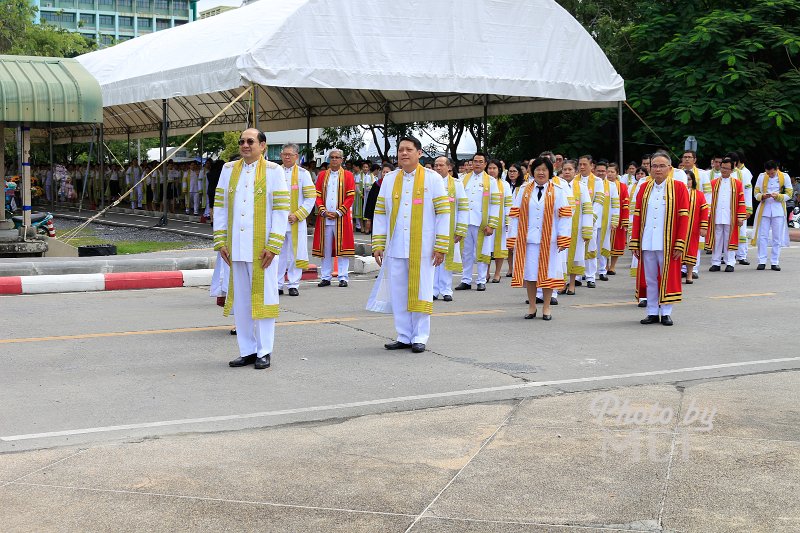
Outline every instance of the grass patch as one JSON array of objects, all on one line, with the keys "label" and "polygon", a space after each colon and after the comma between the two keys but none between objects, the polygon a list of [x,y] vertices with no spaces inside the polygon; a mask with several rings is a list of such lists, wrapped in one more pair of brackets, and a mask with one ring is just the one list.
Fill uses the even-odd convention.
[{"label": "grass patch", "polygon": [[[84,228],[78,233],[76,237],[65,242],[70,245],[75,247],[108,244],[116,244],[118,255],[136,254],[163,251],[186,248],[190,244],[185,241],[166,242],[162,241],[123,241],[111,242],[97,236],[90,228]],[[58,239],[71,230],[56,230],[56,235]]]}]

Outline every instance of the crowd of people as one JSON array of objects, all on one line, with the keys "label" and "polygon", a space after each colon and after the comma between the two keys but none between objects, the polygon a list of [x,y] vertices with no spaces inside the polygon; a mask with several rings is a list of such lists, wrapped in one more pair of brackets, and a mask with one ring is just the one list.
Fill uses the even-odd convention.
[{"label": "crowd of people", "polygon": [[[424,351],[429,335],[433,300],[453,301],[454,291],[486,291],[488,283],[501,283],[503,275],[511,278],[511,287],[526,288],[528,309],[523,318],[536,319],[541,304],[541,318],[549,322],[560,295],[575,296],[578,287],[593,289],[617,274],[618,258],[631,250],[634,293],[647,313],[641,324],[673,325],[672,306],[682,299],[683,285],[697,281],[702,251],[711,255],[710,272],[733,272],[738,265],[750,265],[750,245],[757,247],[757,269],[780,271],[780,249],[788,244],[787,212],[796,193],[791,178],[770,160],[755,178],[735,151],[712,159],[709,170],[697,168],[697,153],[687,149],[676,168],[669,153],[660,150],[622,168],[616,163],[586,155],[572,158],[546,151],[535,158],[508,165],[481,152],[458,164],[443,156],[423,164],[421,144],[411,136],[398,141],[397,164],[344,163],[342,150],[332,150],[327,165],[316,176],[298,165],[298,146],[287,143],[281,151],[282,166],[263,159],[264,134],[252,129],[244,131],[240,140],[242,160],[224,165],[214,199],[214,248],[221,254],[214,289],[228,312],[234,311],[241,355],[229,365],[269,367],[279,298],[287,288],[289,296],[298,296],[302,270],[310,260],[304,236],[308,218],[317,210],[311,255],[322,259],[319,288],[332,285],[334,258],[338,268],[338,287],[348,287],[349,259],[354,256],[354,232],[372,233],[372,253],[381,268],[366,309],[394,314],[397,339],[384,348]],[[747,219],[754,214],[752,237],[748,236]],[[453,276],[460,276],[460,283],[453,289]]]}]

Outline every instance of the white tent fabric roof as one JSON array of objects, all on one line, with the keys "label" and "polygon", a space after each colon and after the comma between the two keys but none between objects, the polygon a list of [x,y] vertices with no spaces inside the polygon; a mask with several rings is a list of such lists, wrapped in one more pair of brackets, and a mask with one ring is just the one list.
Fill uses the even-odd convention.
[{"label": "white tent fabric roof", "polygon": [[[145,35],[77,58],[100,82],[105,110],[106,138],[154,136],[160,129],[162,99],[169,99],[170,134],[193,132],[247,87],[255,83],[259,127],[271,131],[310,127],[385,123],[386,115],[395,123],[483,116],[485,103],[489,115],[610,106],[625,98],[624,83],[594,40],[570,14],[553,0],[264,0],[176,28]],[[214,132],[239,128],[247,124],[250,96],[239,102],[209,129]],[[61,138],[71,135],[64,130],[56,134]]]}]

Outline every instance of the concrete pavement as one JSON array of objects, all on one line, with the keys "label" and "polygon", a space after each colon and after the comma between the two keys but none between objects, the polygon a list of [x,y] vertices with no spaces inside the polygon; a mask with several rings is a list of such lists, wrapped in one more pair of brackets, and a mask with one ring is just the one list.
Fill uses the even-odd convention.
[{"label": "concrete pavement", "polygon": [[[800,479],[800,424],[797,411],[800,374],[795,371],[707,381],[691,381],[394,413],[246,431],[174,436],[76,448],[70,447],[0,455],[0,518],[4,531],[142,531],[465,532],[663,531],[668,532],[794,532],[800,528],[800,505],[795,492]],[[617,420],[615,413],[597,414],[597,402],[612,395],[638,409],[669,408],[677,414],[672,423],[636,424]],[[683,423],[690,408],[716,409],[709,432]]]},{"label": "concrete pavement", "polygon": [[[0,337],[0,521],[3,531],[231,530],[236,531],[702,531],[797,531],[800,515],[794,488],[800,481],[798,377],[800,358],[791,336],[791,318],[800,284],[800,248],[784,249],[781,273],[739,266],[733,274],[702,272],[674,311],[675,327],[640,326],[629,277],[621,274],[559,302],[552,322],[524,320],[524,293],[504,282],[483,292],[458,292],[453,303],[436,302],[427,353],[386,352],[381,345],[394,337],[391,317],[362,311],[374,279],[354,276],[348,289],[302,283],[300,298],[283,297],[271,370],[229,369],[225,363],[237,354],[230,326],[204,288],[0,297],[7,325]],[[597,414],[601,405],[614,406],[618,409]]]}]

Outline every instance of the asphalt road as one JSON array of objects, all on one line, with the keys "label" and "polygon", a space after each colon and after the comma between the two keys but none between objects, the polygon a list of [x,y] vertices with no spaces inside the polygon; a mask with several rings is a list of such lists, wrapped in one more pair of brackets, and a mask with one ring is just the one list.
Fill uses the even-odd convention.
[{"label": "asphalt road", "polygon": [[[632,279],[622,274],[571,297],[563,296],[551,322],[523,320],[525,294],[506,279],[484,292],[459,292],[452,303],[436,302],[427,353],[387,352],[381,346],[395,336],[391,317],[363,311],[373,278],[353,278],[349,288],[317,288],[312,282],[302,285],[300,298],[283,297],[271,370],[230,369],[226,362],[237,355],[235,338],[227,334],[232,321],[223,317],[205,289],[193,288],[118,292],[13,296],[0,298],[5,325],[0,341],[0,392],[0,452],[125,439],[186,432],[228,430],[395,411],[639,384],[757,373],[800,367],[800,356],[790,337],[800,282],[800,250],[784,249],[783,272],[757,272],[754,267],[737,267],[736,273],[709,273],[703,268],[700,281],[685,289],[685,301],[675,307],[675,327],[640,326],[641,311],[632,299]],[[617,271],[626,273],[627,261]]]}]

